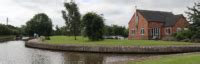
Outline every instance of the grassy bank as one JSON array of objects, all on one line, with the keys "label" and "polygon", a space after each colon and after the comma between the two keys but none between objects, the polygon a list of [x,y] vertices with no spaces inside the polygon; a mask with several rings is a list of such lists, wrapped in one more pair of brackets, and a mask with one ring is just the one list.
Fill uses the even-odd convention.
[{"label": "grassy bank", "polygon": [[80,37],[78,37],[78,40],[74,40],[74,38],[72,35],[71,37],[67,36],[54,36],[50,37],[52,39],[50,40],[45,41],[46,43],[55,44],[71,44],[86,45],[102,45],[106,46],[104,45],[109,46],[134,46],[138,45],[145,46],[159,46],[157,45],[161,46],[174,45],[189,45],[194,43],[184,42],[177,42],[167,41],[163,41],[147,40],[115,40],[107,39],[103,41],[90,41],[86,38]]},{"label": "grassy bank", "polygon": [[13,35],[9,35],[7,36],[3,35],[5,36],[0,36],[0,42],[12,40],[16,37]]},{"label": "grassy bank", "polygon": [[200,62],[200,54],[198,53],[190,53],[188,54],[189,53],[185,54],[171,55],[163,56],[159,57],[151,58],[141,61],[131,61],[127,64],[199,64]]}]

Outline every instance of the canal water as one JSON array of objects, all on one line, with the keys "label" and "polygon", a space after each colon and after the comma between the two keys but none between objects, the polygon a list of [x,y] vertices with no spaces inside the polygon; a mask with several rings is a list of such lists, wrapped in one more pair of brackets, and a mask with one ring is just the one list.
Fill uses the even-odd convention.
[{"label": "canal water", "polygon": [[136,54],[108,54],[90,53],[85,53],[71,52],[57,51],[53,51],[37,49],[29,48],[25,47],[25,42],[23,41],[11,41],[7,42],[1,42],[0,45],[0,64],[122,64],[126,63],[122,61],[130,60],[134,60],[143,58],[151,56],[155,56],[154,55],[150,55]]}]

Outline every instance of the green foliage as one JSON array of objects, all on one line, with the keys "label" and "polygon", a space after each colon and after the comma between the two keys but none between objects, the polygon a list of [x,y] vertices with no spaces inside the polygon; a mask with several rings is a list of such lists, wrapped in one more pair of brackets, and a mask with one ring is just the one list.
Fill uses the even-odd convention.
[{"label": "green foliage", "polygon": [[193,42],[200,42],[200,2],[196,3],[195,4],[193,7],[187,9],[191,10],[189,11],[191,12],[185,12],[188,14],[189,18],[192,23],[189,27],[189,29],[192,31],[189,33],[188,31],[188,35],[189,34],[192,33],[191,37],[190,37]]},{"label": "green foliage", "polygon": [[18,35],[20,33],[19,28],[15,27],[11,25],[8,25],[0,24],[0,35]]},{"label": "green foliage", "polygon": [[53,27],[51,19],[45,14],[43,13],[39,13],[41,14],[36,14],[33,18],[26,23],[26,27],[25,30],[28,34],[29,36],[33,36],[34,33],[36,33],[41,36],[41,35],[46,36],[50,36],[52,31],[52,25]]},{"label": "green foliage", "polygon": [[189,30],[185,31],[183,31],[179,32],[174,35],[179,41],[181,40],[188,41],[189,40],[193,42],[200,42],[200,3],[194,3],[196,4],[192,7],[187,9],[191,10],[189,12],[185,12],[187,13],[192,24],[189,26]]},{"label": "green foliage", "polygon": [[124,28],[126,27],[115,25],[111,25],[113,26],[105,26],[105,30],[103,31],[105,31],[105,35],[108,36],[115,36],[120,35],[126,37],[128,36],[128,29]]},{"label": "green foliage", "polygon": [[1,35],[5,35],[12,34],[10,32],[12,31],[10,30],[9,29],[6,25],[1,24],[0,27],[0,33]]},{"label": "green foliage", "polygon": [[22,25],[19,30],[22,36],[23,35],[28,35],[26,32],[26,25]]},{"label": "green foliage", "polygon": [[186,39],[191,39],[193,35],[193,32],[189,30],[183,30],[185,31],[181,31],[174,34],[173,35],[178,41]]},{"label": "green foliage", "polygon": [[57,26],[55,27],[56,29],[53,34],[54,35],[61,35],[61,29]]},{"label": "green foliage", "polygon": [[83,25],[85,30],[84,30],[86,34],[86,35],[90,40],[94,41],[103,40],[104,30],[104,19],[99,15],[95,13],[91,12],[90,12],[86,14],[85,14],[82,19]]},{"label": "green foliage", "polygon": [[62,11],[63,17],[66,22],[65,21],[67,30],[69,30],[70,34],[73,34],[71,35],[75,36],[75,40],[76,40],[76,36],[79,35],[80,35],[81,31],[81,27],[80,26],[81,22],[80,17],[81,19],[81,16],[79,12],[79,10],[77,4],[73,2],[68,2],[70,3],[65,3],[64,5],[67,11],[66,13],[66,11]]},{"label": "green foliage", "polygon": [[66,26],[60,27],[56,26],[56,30],[54,31],[54,35],[63,35],[70,36],[71,35],[69,31]]}]

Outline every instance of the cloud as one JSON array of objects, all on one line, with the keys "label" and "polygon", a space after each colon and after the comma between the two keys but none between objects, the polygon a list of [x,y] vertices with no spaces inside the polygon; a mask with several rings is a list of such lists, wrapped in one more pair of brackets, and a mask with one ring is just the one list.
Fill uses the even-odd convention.
[{"label": "cloud", "polygon": [[[188,6],[193,6],[193,3],[199,0],[76,0],[77,5],[78,3],[79,9],[82,15],[86,14],[88,12],[96,12],[99,14],[103,14],[104,17],[106,21],[104,22],[108,25],[116,24],[119,25],[128,27],[127,26],[130,19],[134,12],[134,6],[135,8],[136,4],[138,9],[155,10],[168,11],[172,12],[176,14],[184,14],[187,9]],[[36,14],[39,13],[45,13],[52,19],[54,26],[56,25],[60,26],[60,27],[65,25],[65,21],[62,18],[61,10],[64,10],[64,5],[62,4],[66,1],[64,0],[0,0],[0,23],[4,23],[5,25],[6,17],[9,17],[10,22],[8,23],[17,26],[23,25],[31,18]]]}]

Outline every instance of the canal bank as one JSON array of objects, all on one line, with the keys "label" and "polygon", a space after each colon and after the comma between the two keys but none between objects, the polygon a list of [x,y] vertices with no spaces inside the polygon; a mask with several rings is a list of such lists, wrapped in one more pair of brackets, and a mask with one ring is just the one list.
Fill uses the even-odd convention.
[{"label": "canal bank", "polygon": [[158,55],[150,54],[115,54],[97,53],[81,53],[75,52],[57,51],[45,50],[30,48],[25,47],[25,41],[9,41],[5,42],[1,42],[0,45],[0,64],[126,64],[124,63],[118,63],[121,62],[129,60],[137,60],[148,57],[156,56]]},{"label": "canal bank", "polygon": [[30,40],[26,43],[24,44],[28,47],[43,49],[54,50],[64,51],[81,52],[87,52],[104,53],[127,53],[144,54],[161,54],[178,53],[195,52],[199,52],[200,50],[200,45],[186,45],[172,46],[174,45],[168,46],[96,46],[80,45],[69,45],[65,44],[61,45],[60,43],[60,45],[56,44],[50,44],[44,43],[38,39],[32,39],[34,40]]},{"label": "canal bank", "polygon": [[15,40],[15,36],[0,36],[0,42],[10,41]]}]

